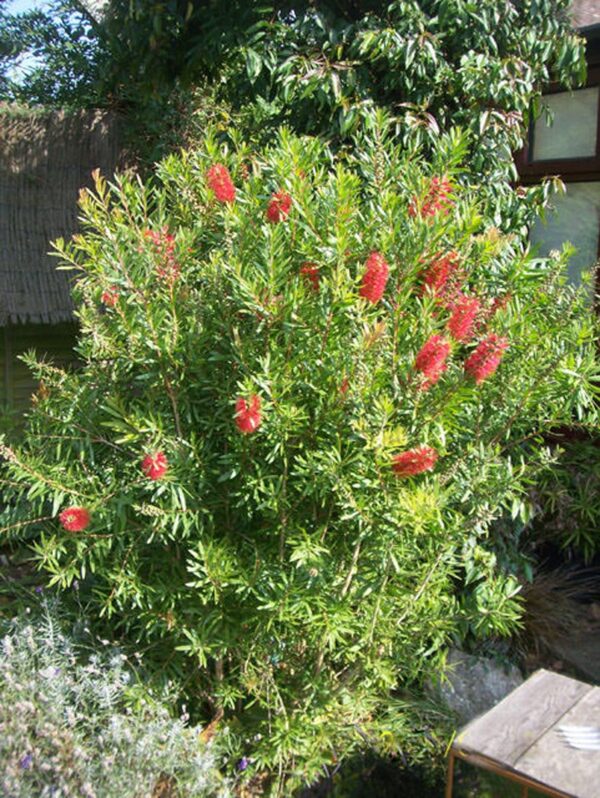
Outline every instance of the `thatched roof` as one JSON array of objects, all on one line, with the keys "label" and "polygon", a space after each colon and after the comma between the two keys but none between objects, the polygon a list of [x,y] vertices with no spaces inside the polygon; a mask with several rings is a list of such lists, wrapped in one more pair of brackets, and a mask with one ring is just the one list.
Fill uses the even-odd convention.
[{"label": "thatched roof", "polygon": [[69,272],[57,271],[57,259],[48,255],[51,241],[59,237],[69,238],[77,229],[77,200],[80,187],[91,185],[91,171],[98,167],[104,175],[112,175],[119,161],[118,122],[113,115],[101,111],[22,113],[0,109],[0,325],[11,323],[55,323],[71,320],[73,308],[69,288]]}]

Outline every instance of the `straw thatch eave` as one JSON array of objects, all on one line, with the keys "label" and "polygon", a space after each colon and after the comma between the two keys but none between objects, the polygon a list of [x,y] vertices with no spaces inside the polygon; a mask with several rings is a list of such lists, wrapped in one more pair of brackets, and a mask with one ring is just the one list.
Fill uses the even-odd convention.
[{"label": "straw thatch eave", "polygon": [[77,229],[77,199],[81,186],[91,186],[91,171],[98,167],[103,174],[112,175],[119,162],[120,152],[117,118],[112,114],[103,111],[55,112],[15,112],[10,109],[0,110],[0,326],[12,323],[59,323],[73,319],[73,306],[70,294],[69,272],[57,271],[57,260],[49,255],[51,241],[59,237],[69,238]]}]

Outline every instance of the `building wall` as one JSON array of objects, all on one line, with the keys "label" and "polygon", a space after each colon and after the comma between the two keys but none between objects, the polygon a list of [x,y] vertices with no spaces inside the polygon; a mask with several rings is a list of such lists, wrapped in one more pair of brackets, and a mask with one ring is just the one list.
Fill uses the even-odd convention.
[{"label": "building wall", "polygon": [[73,277],[72,272],[57,270],[58,260],[49,254],[52,249],[51,242],[59,238],[69,239],[78,229],[78,199],[81,187],[93,187],[92,172],[97,169],[110,179],[118,167],[122,166],[119,118],[110,113],[102,111],[82,111],[22,112],[0,109],[0,324],[58,323],[70,321],[74,315],[70,287]]},{"label": "building wall", "polygon": [[57,269],[58,259],[47,254],[52,250],[51,242],[59,237],[70,238],[78,229],[78,196],[82,187],[93,187],[92,171],[97,169],[110,180],[116,169],[127,166],[120,142],[120,119],[115,114],[103,110],[53,111],[25,109],[5,105],[0,111],[0,432],[7,431],[29,405],[31,396],[38,386],[29,371],[18,356],[30,349],[60,365],[75,361],[73,347],[77,338],[70,289],[74,273]]},{"label": "building wall", "polygon": [[57,367],[75,363],[76,358],[73,349],[76,341],[77,327],[76,323],[62,323],[53,325],[37,324],[8,325],[0,329],[0,414],[11,415],[20,414],[28,408],[32,394],[38,389],[38,384],[25,364],[19,359],[19,355],[34,349],[38,357],[51,360]]}]

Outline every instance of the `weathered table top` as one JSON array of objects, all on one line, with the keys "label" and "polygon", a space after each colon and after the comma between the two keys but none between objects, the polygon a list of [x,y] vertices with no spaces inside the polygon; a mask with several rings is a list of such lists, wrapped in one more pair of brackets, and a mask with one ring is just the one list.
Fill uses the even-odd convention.
[{"label": "weathered table top", "polygon": [[600,688],[545,670],[539,670],[491,710],[472,721],[459,732],[453,744],[455,751],[487,759],[506,772],[526,777],[555,790],[576,798],[600,798],[600,751],[586,751],[571,748],[564,744],[556,730],[557,725],[600,725]]}]

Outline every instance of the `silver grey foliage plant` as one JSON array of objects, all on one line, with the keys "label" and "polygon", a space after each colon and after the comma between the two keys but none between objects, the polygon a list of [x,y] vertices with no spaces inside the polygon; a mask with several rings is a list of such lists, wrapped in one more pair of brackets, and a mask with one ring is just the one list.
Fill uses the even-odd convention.
[{"label": "silver grey foliage plant", "polygon": [[217,752],[213,745],[202,741],[200,727],[188,725],[186,716],[175,719],[170,716],[165,702],[146,698],[134,704],[125,700],[135,681],[124,654],[111,649],[83,657],[85,649],[63,629],[55,604],[43,600],[41,613],[18,618],[5,627],[0,642],[0,794],[5,798],[146,798],[153,796],[185,798],[205,797],[226,798],[230,793],[217,768]]}]

